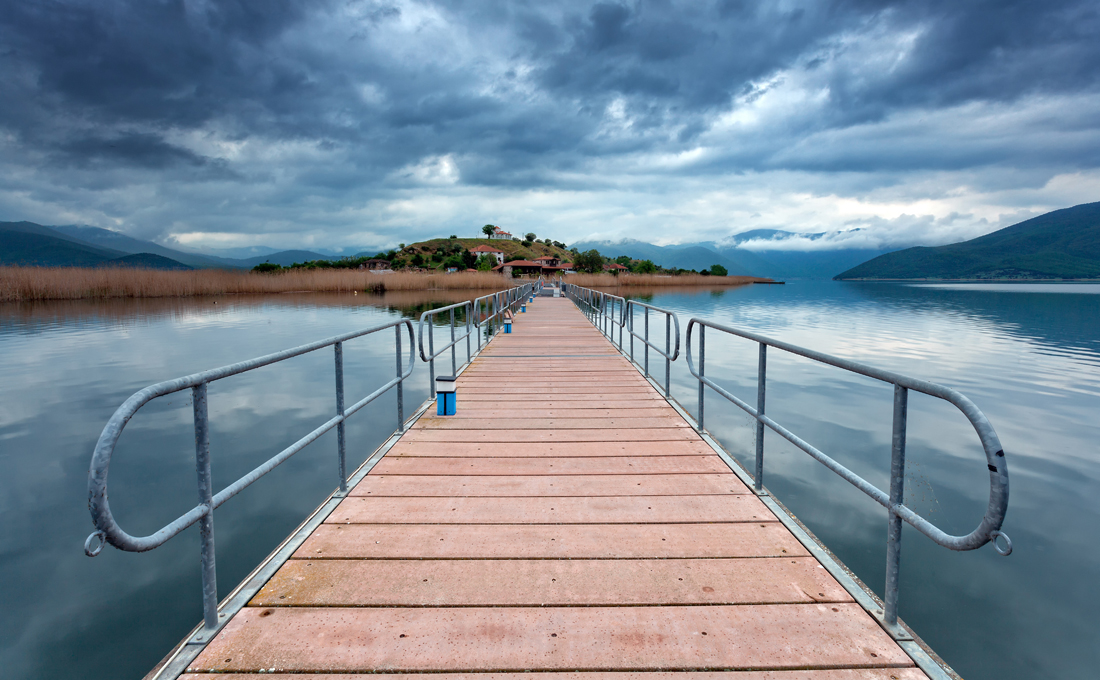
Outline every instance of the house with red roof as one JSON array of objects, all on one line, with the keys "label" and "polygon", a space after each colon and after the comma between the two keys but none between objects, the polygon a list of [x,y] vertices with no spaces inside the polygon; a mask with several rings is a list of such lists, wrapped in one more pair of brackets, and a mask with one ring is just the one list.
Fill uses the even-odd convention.
[{"label": "house with red roof", "polygon": [[469,250],[477,257],[484,255],[494,257],[497,264],[503,263],[506,254],[498,248],[486,245],[480,245]]},{"label": "house with red roof", "polygon": [[513,238],[513,235],[510,233],[505,231],[499,227],[496,227],[493,233],[489,235],[489,239],[502,239],[509,240]]}]

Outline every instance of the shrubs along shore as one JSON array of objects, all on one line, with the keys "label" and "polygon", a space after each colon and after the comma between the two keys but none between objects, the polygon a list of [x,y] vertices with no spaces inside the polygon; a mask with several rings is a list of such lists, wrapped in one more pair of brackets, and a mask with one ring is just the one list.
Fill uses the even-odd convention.
[{"label": "shrubs along shore", "polygon": [[[499,290],[515,285],[514,281],[492,272],[464,272],[445,274],[402,272],[379,274],[357,270],[294,270],[271,274],[218,270],[165,271],[161,270],[17,267],[0,267],[0,302],[121,298],[154,298],[301,292],[371,292],[433,290]],[[576,274],[567,276],[566,281],[587,287],[616,288],[626,286],[725,286],[752,283],[752,277],[723,277],[692,275],[670,276],[644,275]]]},{"label": "shrubs along shore", "polygon": [[584,274],[578,273],[565,276],[564,281],[583,287],[604,289],[624,287],[628,288],[637,287],[658,288],[665,287],[724,287],[744,285],[760,281],[770,282],[772,280],[746,276],[717,276],[691,273],[674,275],[646,274]]}]

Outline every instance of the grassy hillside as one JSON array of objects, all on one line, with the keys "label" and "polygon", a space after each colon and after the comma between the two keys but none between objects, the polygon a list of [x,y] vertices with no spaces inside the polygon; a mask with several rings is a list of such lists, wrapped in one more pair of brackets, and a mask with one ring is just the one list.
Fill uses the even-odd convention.
[{"label": "grassy hillside", "polygon": [[[494,247],[505,253],[506,258],[514,258],[530,260],[544,256],[554,256],[566,261],[572,261],[572,255],[568,250],[540,242],[533,242],[529,247],[520,242],[508,240],[493,240],[482,238],[439,238],[411,244],[395,254],[393,261],[395,267],[410,266],[418,266],[426,268],[438,268],[447,256],[484,245]],[[423,263],[418,265],[412,264],[419,261]],[[415,259],[419,254],[420,260]]]},{"label": "grassy hillside", "polygon": [[916,247],[882,255],[837,275],[836,280],[871,279],[1100,279],[1100,202],[1054,211],[966,242],[937,247]]}]

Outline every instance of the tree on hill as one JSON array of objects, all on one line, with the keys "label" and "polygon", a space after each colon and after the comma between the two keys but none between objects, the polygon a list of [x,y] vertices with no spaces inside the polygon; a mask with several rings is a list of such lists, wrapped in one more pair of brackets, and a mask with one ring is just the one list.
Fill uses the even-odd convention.
[{"label": "tree on hill", "polygon": [[601,272],[605,260],[595,248],[582,253],[576,253],[573,259],[573,266],[576,271],[587,273],[596,273]]},{"label": "tree on hill", "polygon": [[495,225],[487,224],[481,228],[482,233],[488,236],[492,236],[496,229]]},{"label": "tree on hill", "polygon": [[525,235],[525,240],[531,242],[535,241],[537,236],[534,232],[530,232],[526,234]]},{"label": "tree on hill", "polygon": [[728,270],[723,266],[719,264],[713,264],[709,271],[711,275],[718,276],[728,276]]}]

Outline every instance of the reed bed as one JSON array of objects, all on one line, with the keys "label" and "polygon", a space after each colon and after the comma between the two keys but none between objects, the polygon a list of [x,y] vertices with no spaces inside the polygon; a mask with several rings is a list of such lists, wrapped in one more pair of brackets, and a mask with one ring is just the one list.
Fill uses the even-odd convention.
[{"label": "reed bed", "polygon": [[745,276],[706,276],[695,274],[684,274],[675,276],[650,274],[624,274],[614,275],[605,273],[603,274],[571,274],[563,278],[566,282],[589,288],[611,288],[643,286],[656,288],[665,287],[700,287],[733,286],[749,284],[755,281],[769,281],[771,280]]},{"label": "reed bed", "polygon": [[400,272],[380,274],[357,270],[299,270],[269,274],[220,270],[165,271],[144,269],[89,268],[0,267],[0,302],[22,301],[126,298],[173,298],[244,294],[265,294],[299,292],[371,292],[435,290],[499,290],[515,285],[498,274],[487,272],[466,272],[447,274]]}]

